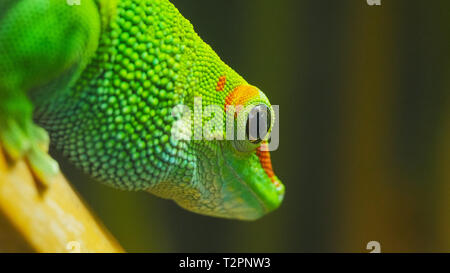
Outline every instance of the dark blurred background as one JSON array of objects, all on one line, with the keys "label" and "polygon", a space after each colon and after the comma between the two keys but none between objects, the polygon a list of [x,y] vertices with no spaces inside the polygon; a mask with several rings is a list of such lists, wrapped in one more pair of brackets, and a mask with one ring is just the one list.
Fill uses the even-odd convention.
[{"label": "dark blurred background", "polygon": [[174,0],[172,1],[193,24],[203,39],[213,47],[223,60],[253,84],[261,88],[275,104],[280,105],[280,148],[272,154],[274,170],[287,187],[285,201],[278,210],[255,222],[242,222],[205,217],[185,211],[173,203],[146,193],[121,192],[92,181],[64,162],[62,166],[65,173],[95,212],[129,252],[367,252],[366,245],[371,240],[379,241],[383,252],[421,252],[450,251],[450,96],[450,1],[381,0],[382,6],[369,6],[365,0],[213,0]]}]

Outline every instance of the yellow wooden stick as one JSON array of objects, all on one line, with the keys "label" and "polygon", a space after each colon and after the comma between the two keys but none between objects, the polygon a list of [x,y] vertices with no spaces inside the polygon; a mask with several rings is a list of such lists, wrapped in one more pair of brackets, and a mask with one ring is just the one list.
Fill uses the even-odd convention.
[{"label": "yellow wooden stick", "polygon": [[48,188],[43,189],[35,180],[25,162],[20,161],[11,167],[7,166],[5,158],[0,149],[0,252],[123,252],[123,249],[99,221],[90,211],[70,185],[60,173]]}]

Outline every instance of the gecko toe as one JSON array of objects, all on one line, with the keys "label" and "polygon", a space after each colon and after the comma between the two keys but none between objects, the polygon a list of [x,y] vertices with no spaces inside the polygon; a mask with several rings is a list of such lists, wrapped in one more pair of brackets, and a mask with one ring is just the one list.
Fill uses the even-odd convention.
[{"label": "gecko toe", "polygon": [[12,119],[2,120],[0,126],[0,140],[8,158],[11,163],[15,162],[21,158],[31,146],[31,142],[22,126]]},{"label": "gecko toe", "polygon": [[37,181],[45,187],[50,186],[54,178],[59,172],[59,166],[57,162],[44,150],[43,150],[41,146],[36,144],[32,146],[32,147],[29,151],[26,156],[27,161]]}]

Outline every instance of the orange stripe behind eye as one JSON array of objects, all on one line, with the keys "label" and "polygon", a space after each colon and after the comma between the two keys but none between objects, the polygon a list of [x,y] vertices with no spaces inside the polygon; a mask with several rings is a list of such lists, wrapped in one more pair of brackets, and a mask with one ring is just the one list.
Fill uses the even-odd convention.
[{"label": "orange stripe behind eye", "polygon": [[[279,186],[279,182],[275,179],[275,174],[273,171],[271,161],[270,154],[268,150],[268,142],[263,142],[260,147],[257,148],[256,153],[260,161],[262,167],[268,176],[275,185],[275,186]],[[264,147],[264,150],[261,149]]]}]

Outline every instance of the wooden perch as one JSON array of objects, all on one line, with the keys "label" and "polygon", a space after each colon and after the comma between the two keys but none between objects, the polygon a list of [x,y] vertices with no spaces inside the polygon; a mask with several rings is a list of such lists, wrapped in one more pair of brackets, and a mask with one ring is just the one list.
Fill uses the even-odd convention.
[{"label": "wooden perch", "polygon": [[47,189],[40,188],[32,176],[26,163],[21,161],[11,167],[7,166],[5,158],[0,149],[0,252],[123,252],[123,249],[89,210],[78,195],[60,173]]}]

